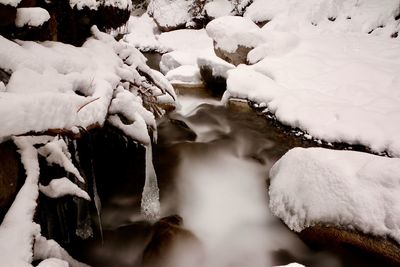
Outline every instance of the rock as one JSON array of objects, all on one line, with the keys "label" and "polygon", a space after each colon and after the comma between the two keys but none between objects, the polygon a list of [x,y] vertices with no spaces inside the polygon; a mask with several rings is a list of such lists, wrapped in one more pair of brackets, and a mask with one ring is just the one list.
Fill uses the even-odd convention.
[{"label": "rock", "polygon": [[3,34],[3,27],[9,26],[13,26],[16,16],[17,11],[16,7],[15,7],[8,5],[0,4],[0,34]]},{"label": "rock", "polygon": [[211,21],[206,28],[207,33],[214,41],[214,48],[216,55],[228,62],[236,66],[240,64],[247,64],[247,54],[251,50],[264,42],[264,37],[259,27],[252,21],[250,19],[236,16],[224,16]]},{"label": "rock", "polygon": [[149,267],[183,267],[185,266],[198,267],[202,266],[201,261],[204,252],[201,244],[198,238],[190,231],[182,227],[183,219],[177,215],[170,216],[160,219],[153,227],[154,232],[151,240],[144,251],[143,256],[143,262],[142,266]]},{"label": "rock", "polygon": [[0,222],[2,221],[4,216],[8,209],[11,205],[16,195],[19,188],[23,182],[22,176],[23,168],[20,163],[20,159],[19,155],[16,151],[16,148],[12,141],[8,141],[0,144]]},{"label": "rock", "polygon": [[240,45],[238,47],[234,52],[229,52],[220,48],[216,47],[215,42],[214,44],[214,50],[217,56],[226,61],[236,66],[240,64],[247,64],[247,57],[248,53],[255,47],[247,47]]},{"label": "rock", "polygon": [[322,246],[332,248],[347,248],[352,247],[372,254],[382,260],[382,266],[399,266],[400,262],[400,245],[389,239],[385,239],[381,237],[376,237],[358,232],[334,227],[319,225],[310,227],[300,232],[300,236],[304,241],[312,246]]},{"label": "rock", "polygon": [[213,95],[220,96],[225,92],[227,86],[226,81],[229,70],[234,68],[234,66],[221,59],[217,57],[198,57],[197,63],[200,69],[200,74],[202,79],[206,85],[206,87],[211,90]]}]

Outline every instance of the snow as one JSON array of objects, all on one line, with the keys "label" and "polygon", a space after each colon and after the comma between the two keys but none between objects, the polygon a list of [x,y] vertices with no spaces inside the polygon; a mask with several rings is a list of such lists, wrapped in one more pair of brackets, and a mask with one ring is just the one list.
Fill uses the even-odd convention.
[{"label": "snow", "polygon": [[150,0],[149,4],[147,9],[149,14],[150,14],[154,17],[158,24],[162,27],[171,27],[184,26],[187,22],[191,20],[191,17],[188,11],[189,11],[192,1],[180,0],[171,1],[169,0]]},{"label": "snow", "polygon": [[45,186],[39,184],[39,190],[45,195],[51,198],[59,198],[68,195],[76,196],[87,200],[90,201],[90,196],[85,191],[80,188],[75,184],[65,177],[57,179],[54,179],[50,181],[49,185]]},{"label": "snow", "polygon": [[22,0],[0,0],[0,4],[7,5],[14,7],[17,7],[21,1]]},{"label": "snow", "polygon": [[354,228],[367,234],[384,237],[391,237],[400,244],[400,159],[381,157],[365,153],[350,151],[338,151],[319,148],[294,148],[285,154],[273,167],[270,172],[271,181],[269,190],[271,211],[285,222],[290,229],[299,232],[318,223],[326,225],[331,225],[348,229]]},{"label": "snow", "polygon": [[177,50],[162,55],[160,63],[160,69],[163,74],[165,74],[174,69],[184,65],[196,65],[196,55],[190,52],[183,51],[179,50]]},{"label": "snow", "polygon": [[[125,80],[135,85],[135,89],[129,88],[125,89],[137,91],[139,87],[156,96],[167,94],[166,101],[173,103],[176,97],[172,87],[166,78],[152,70],[146,65],[144,56],[136,49],[123,42],[117,42],[109,35],[99,32],[94,26],[92,30],[94,37],[88,39],[82,47],[77,47],[55,42],[48,42],[40,43],[19,41],[15,43],[0,36],[0,68],[10,70],[12,74],[4,92],[0,92],[0,141],[8,138],[13,135],[23,134],[31,131],[36,132],[42,132],[51,129],[58,129],[73,130],[81,127],[85,128],[96,125],[103,125],[107,117],[115,89]],[[138,109],[138,102],[133,102],[133,109]],[[149,77],[152,81],[148,81],[138,71]],[[141,111],[141,115],[148,114]],[[146,118],[146,122],[152,121]]]},{"label": "snow", "polygon": [[235,68],[235,66],[229,63],[214,55],[212,56],[199,56],[197,62],[197,63],[200,69],[201,68],[205,67],[210,68],[214,77],[220,77],[227,78],[228,76],[228,71],[234,68]]},{"label": "snow", "polygon": [[38,190],[39,169],[38,156],[36,150],[33,146],[32,142],[26,138],[21,137],[13,139],[18,148],[21,155],[21,160],[26,172],[26,179],[24,184],[18,193],[12,205],[4,218],[0,228],[0,256],[3,266],[17,267],[18,266],[30,266],[29,264],[32,260],[33,255],[32,253],[33,239],[32,237],[40,233],[40,228],[37,224],[33,222],[33,218],[37,204]]},{"label": "snow", "polygon": [[216,18],[229,15],[233,9],[232,3],[227,0],[213,0],[215,1],[208,2],[204,7],[204,9],[207,15],[212,18]]},{"label": "snow", "polygon": [[206,30],[202,29],[198,30],[186,29],[181,30],[177,30],[160,34],[159,39],[160,43],[165,46],[172,50],[176,50],[194,53],[195,51],[197,52],[204,51],[204,53],[213,53],[213,41],[207,34]]},{"label": "snow", "polygon": [[253,22],[247,18],[236,16],[224,16],[213,20],[207,24],[206,29],[207,33],[216,43],[216,47],[228,52],[232,53],[236,51],[239,46],[250,47],[250,48],[255,47],[263,42],[264,40],[259,27]]},{"label": "snow", "polygon": [[41,26],[50,19],[50,15],[47,10],[44,9],[39,7],[30,7],[28,8],[17,8],[16,18],[15,21],[15,25],[18,27],[22,27],[26,26],[37,27]]},{"label": "snow", "polygon": [[361,144],[371,148],[375,153],[387,152],[393,156],[400,156],[400,94],[397,90],[400,86],[400,80],[398,74],[400,70],[400,48],[397,40],[384,37],[372,36],[361,34],[341,34],[329,32],[323,34],[303,34],[295,46],[291,45],[286,46],[287,51],[282,51],[268,55],[258,63],[249,67],[243,66],[229,72],[227,83],[228,89],[224,96],[225,100],[231,97],[242,97],[259,103],[264,102],[268,104],[268,108],[277,118],[281,122],[294,128],[298,127],[312,137],[330,142],[343,142],[351,144]]},{"label": "snow", "polygon": [[67,145],[63,139],[58,139],[57,136],[54,140],[46,144],[38,149],[38,153],[42,156],[46,158],[47,162],[50,164],[56,164],[64,168],[68,172],[72,173],[81,183],[85,182],[83,178],[80,174],[78,170],[73,164],[71,159],[71,155],[68,151]]},{"label": "snow", "polygon": [[128,22],[128,34],[124,35],[123,40],[139,49],[139,50],[144,52],[151,51],[156,51],[162,53],[167,52],[168,48],[163,46],[158,40],[158,36],[160,33],[158,30],[157,26],[153,19],[149,17],[150,16],[146,13],[139,17],[131,16]]},{"label": "snow", "polygon": [[107,0],[105,1],[104,2],[104,6],[108,6],[115,7],[119,9],[123,9],[130,10],[132,7],[132,1],[130,0]]},{"label": "snow", "polygon": [[312,31],[326,31],[326,29],[341,32],[358,32],[367,33],[373,30],[373,34],[388,36],[399,30],[400,27],[395,18],[399,13],[400,0],[384,0],[380,1],[370,0],[310,0],[306,1],[300,0],[255,0],[253,4],[247,8],[244,16],[256,22],[270,21],[265,27],[287,31],[295,30],[303,32]]},{"label": "snow", "polygon": [[99,2],[95,0],[69,0],[70,7],[72,8],[76,7],[79,10],[81,10],[86,7],[92,10],[97,10],[99,5]]},{"label": "snow", "polygon": [[275,266],[276,267],[304,267],[306,266],[296,263],[291,263],[287,265]]},{"label": "snow", "polygon": [[39,267],[69,267],[69,266],[68,262],[55,258],[51,258],[43,261],[38,265],[36,266]]},{"label": "snow", "polygon": [[197,66],[189,65],[184,65],[169,71],[166,75],[166,77],[170,82],[174,84],[178,83],[193,84],[202,84],[202,82],[199,69]]}]

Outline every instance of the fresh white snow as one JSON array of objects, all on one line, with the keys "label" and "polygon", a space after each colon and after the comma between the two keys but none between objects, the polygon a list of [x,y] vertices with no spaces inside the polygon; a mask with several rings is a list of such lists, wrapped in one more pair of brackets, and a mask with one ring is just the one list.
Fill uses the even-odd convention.
[{"label": "fresh white snow", "polygon": [[65,177],[57,179],[55,179],[51,180],[49,184],[46,186],[39,184],[39,190],[45,195],[51,198],[57,198],[62,197],[68,195],[76,196],[87,200],[90,201],[91,199],[87,192],[80,188],[74,183],[72,181]]},{"label": "fresh white snow", "polygon": [[290,229],[298,232],[317,223],[342,227],[348,229],[356,229],[368,234],[384,237],[390,237],[400,243],[400,159],[382,157],[360,152],[348,151],[338,151],[319,148],[294,148],[285,154],[273,167],[270,172],[270,186],[269,190],[271,211],[285,222]]},{"label": "fresh white snow", "polygon": [[212,18],[216,18],[224,16],[230,15],[234,7],[233,8],[232,2],[231,2],[227,0],[215,0],[209,2],[205,4],[204,9],[207,15]]},{"label": "fresh white snow", "polygon": [[166,75],[166,77],[170,82],[174,84],[178,83],[193,84],[202,84],[202,82],[199,69],[197,66],[189,65],[184,65],[169,71]]},{"label": "fresh white snow", "polygon": [[38,7],[30,7],[28,8],[17,8],[16,18],[15,21],[15,25],[18,27],[29,26],[34,27],[38,27],[42,25],[50,19],[50,15],[48,11],[42,8]]},{"label": "fresh white snow", "polygon": [[261,35],[259,27],[252,21],[250,19],[238,16],[225,16],[212,20],[206,27],[207,33],[216,43],[216,47],[224,50],[231,53],[235,52],[238,46],[248,47],[252,48],[257,46],[263,42],[263,36]]}]

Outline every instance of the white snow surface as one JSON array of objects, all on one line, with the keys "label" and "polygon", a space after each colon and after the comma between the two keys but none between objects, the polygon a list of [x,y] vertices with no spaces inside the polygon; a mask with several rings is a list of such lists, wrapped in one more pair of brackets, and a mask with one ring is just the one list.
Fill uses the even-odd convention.
[{"label": "white snow surface", "polygon": [[343,34],[332,32],[315,34],[311,33],[281,38],[275,34],[269,34],[271,44],[275,35],[279,38],[278,43],[285,39],[290,42],[276,51],[273,44],[268,54],[268,43],[262,56],[263,60],[252,66],[241,66],[229,72],[224,100],[233,97],[245,98],[260,103],[265,102],[280,122],[305,131],[312,137],[330,142],[343,142],[351,144],[361,144],[371,148],[375,152],[379,153],[385,151],[394,156],[400,156],[400,84],[400,47],[397,39],[359,34]]},{"label": "white snow surface", "polygon": [[213,56],[199,56],[197,62],[199,68],[210,68],[214,77],[220,77],[227,78],[228,76],[228,71],[235,68],[235,66],[223,60],[215,55],[211,55]]},{"label": "white snow surface", "polygon": [[233,6],[231,2],[227,0],[215,0],[209,2],[205,4],[204,9],[207,15],[212,18],[216,18],[224,16],[230,15],[234,7]]},{"label": "white snow surface", "polygon": [[269,190],[271,211],[280,218],[293,230],[298,232],[317,223],[332,225],[349,229],[356,229],[364,233],[384,237],[390,237],[400,243],[400,159],[382,157],[360,152],[348,151],[338,151],[319,148],[294,148],[285,154],[273,167],[270,172],[271,181]]},{"label": "white snow surface", "polygon": [[81,10],[86,7],[93,10],[97,10],[98,6],[99,6],[99,2],[95,0],[69,0],[70,7],[73,8],[75,7],[79,10]]},{"label": "white snow surface", "polygon": [[152,15],[160,26],[164,27],[168,27],[183,26],[189,21],[190,21],[191,17],[188,11],[193,1],[181,0],[177,0],[173,1],[167,0],[151,0],[149,3],[147,10],[148,10],[148,13]]},{"label": "white snow surface", "polygon": [[[31,131],[40,132],[50,129],[62,129],[71,130],[80,127],[85,128],[96,125],[103,125],[108,114],[114,91],[124,80],[129,82],[156,96],[165,95],[173,103],[176,97],[172,87],[166,78],[152,70],[146,65],[144,56],[135,48],[123,42],[117,42],[109,35],[102,33],[93,27],[93,37],[88,39],[82,47],[77,47],[55,42],[45,42],[41,44],[33,42],[12,42],[0,36],[0,67],[13,73],[5,91],[0,93],[0,141],[14,135],[23,134]],[[155,86],[148,83],[138,70],[145,73],[154,80]],[[132,102],[132,109],[138,109],[138,102]],[[143,126],[142,130],[146,132],[139,135],[147,134],[147,128]],[[139,114],[149,116],[143,110]],[[155,124],[146,117],[145,121]],[[121,112],[125,112],[127,103]],[[124,90],[133,90],[128,87]]]},{"label": "white snow surface", "polygon": [[304,265],[296,263],[291,263],[287,265],[275,266],[276,267],[306,267]]},{"label": "white snow surface", "polygon": [[340,32],[358,32],[367,33],[373,31],[371,34],[389,36],[400,29],[399,23],[394,19],[400,12],[400,0],[383,0],[379,1],[371,0],[270,0],[255,0],[253,4],[247,8],[244,16],[249,18],[256,22],[270,21],[265,27],[287,31],[300,31],[305,32],[310,31],[326,31],[327,29]]},{"label": "white snow surface", "polygon": [[16,26],[19,27],[27,26],[38,27],[42,25],[47,21],[50,19],[50,15],[47,10],[44,9],[39,7],[31,7],[27,8],[17,8],[15,23]]},{"label": "white snow surface", "polygon": [[18,5],[21,1],[22,0],[0,0],[0,4],[7,5],[14,7],[17,7]]},{"label": "white snow surface", "polygon": [[131,16],[128,22],[128,34],[124,35],[123,40],[139,49],[141,51],[147,52],[148,51],[156,51],[162,53],[166,52],[170,49],[161,44],[158,40],[158,36],[160,33],[154,20],[146,13],[139,17]]},{"label": "white snow surface", "polygon": [[235,52],[239,45],[252,48],[257,46],[262,43],[263,43],[264,39],[259,27],[255,23],[249,19],[244,17],[236,16],[224,16],[213,20],[207,24],[206,28],[207,34],[216,42],[216,47],[231,53]]},{"label": "white snow surface", "polygon": [[184,65],[170,71],[166,74],[166,78],[173,84],[179,83],[192,84],[202,84],[202,82],[199,69],[197,66],[189,65]]},{"label": "white snow surface", "polygon": [[74,183],[72,181],[65,177],[57,179],[55,179],[51,180],[49,184],[46,186],[39,184],[39,190],[45,195],[51,198],[59,198],[68,195],[76,196],[85,199],[89,201],[91,200],[90,197],[87,192],[80,188]]}]

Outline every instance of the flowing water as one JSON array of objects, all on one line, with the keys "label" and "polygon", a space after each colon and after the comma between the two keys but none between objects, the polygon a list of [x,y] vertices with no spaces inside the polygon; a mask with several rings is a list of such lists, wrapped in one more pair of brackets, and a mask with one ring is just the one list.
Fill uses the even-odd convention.
[{"label": "flowing water", "polygon": [[[158,144],[153,147],[153,159],[160,189],[161,217],[168,217],[154,224],[149,223],[142,219],[139,209],[126,210],[110,209],[103,210],[104,240],[94,240],[77,245],[75,255],[81,260],[97,267],[151,266],[156,267],[266,267],[284,264],[296,261],[310,267],[377,266],[362,254],[353,252],[343,252],[339,255],[331,252],[311,250],[293,233],[284,226],[282,222],[271,214],[268,207],[268,172],[272,165],[291,147],[311,145],[289,137],[261,117],[251,112],[243,112],[234,108],[223,107],[216,99],[192,96],[180,96],[181,110],[168,115],[158,122]],[[130,199],[116,195],[113,201],[122,206],[132,205]]]}]

